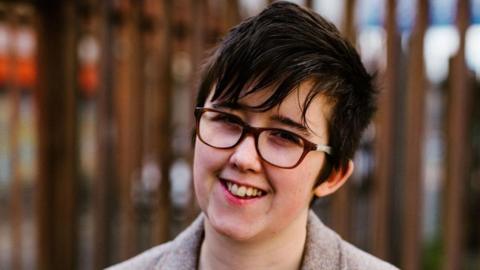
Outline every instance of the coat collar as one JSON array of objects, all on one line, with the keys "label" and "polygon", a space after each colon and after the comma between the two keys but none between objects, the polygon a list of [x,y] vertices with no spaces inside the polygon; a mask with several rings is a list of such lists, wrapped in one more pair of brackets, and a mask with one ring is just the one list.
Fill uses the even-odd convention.
[{"label": "coat collar", "polygon": [[310,211],[309,214],[307,226],[307,234],[304,253],[301,270],[320,269],[328,269],[337,270],[343,269],[344,265],[341,255],[341,241],[339,236],[334,232],[323,224],[313,211]]},{"label": "coat collar", "polygon": [[[307,237],[305,247],[304,255],[301,270],[319,269],[342,269],[342,260],[340,252],[340,239],[338,235],[324,225],[314,213],[310,210],[307,226]],[[170,253],[157,262],[155,269],[176,269],[193,270],[197,269],[198,259],[200,252],[200,248],[203,240],[204,232],[203,221],[204,223],[204,215],[200,214],[195,221],[172,242]]]},{"label": "coat collar", "polygon": [[192,270],[196,270],[201,246],[204,237],[204,215],[200,214],[192,224],[172,241],[171,244],[170,252],[159,260],[155,268],[156,270],[165,269]]}]

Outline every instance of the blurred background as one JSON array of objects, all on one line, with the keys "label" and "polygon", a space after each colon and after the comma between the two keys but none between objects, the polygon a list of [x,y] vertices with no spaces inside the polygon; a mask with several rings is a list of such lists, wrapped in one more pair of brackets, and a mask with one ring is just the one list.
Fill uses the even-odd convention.
[{"label": "blurred background", "polygon": [[[2,1],[0,5],[0,269],[101,269],[174,237],[200,213],[194,199],[191,180],[193,107],[199,70],[207,50],[212,48],[229,29],[243,19],[256,14],[270,2],[258,0],[75,0]],[[311,0],[295,2],[312,8],[335,23],[359,50],[369,71],[376,74],[381,89],[379,113],[364,135],[355,159],[356,171],[348,184],[333,196],[319,200],[314,209],[324,221],[352,243],[406,270],[425,269],[480,269],[480,0]]]}]

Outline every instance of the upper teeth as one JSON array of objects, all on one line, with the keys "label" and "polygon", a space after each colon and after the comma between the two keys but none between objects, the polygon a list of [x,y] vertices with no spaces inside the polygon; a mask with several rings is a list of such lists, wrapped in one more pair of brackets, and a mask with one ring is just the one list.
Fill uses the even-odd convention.
[{"label": "upper teeth", "polygon": [[226,182],[227,187],[230,192],[235,195],[239,197],[249,197],[260,196],[264,193],[262,191],[252,187],[241,186],[231,182]]}]

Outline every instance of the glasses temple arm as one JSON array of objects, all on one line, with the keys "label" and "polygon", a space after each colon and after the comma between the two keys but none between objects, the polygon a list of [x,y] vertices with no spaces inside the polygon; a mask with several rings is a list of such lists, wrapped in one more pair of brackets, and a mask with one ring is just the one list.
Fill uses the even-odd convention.
[{"label": "glasses temple arm", "polygon": [[332,154],[332,148],[330,146],[324,145],[316,145],[315,147],[315,151],[319,151],[324,152],[330,155]]}]

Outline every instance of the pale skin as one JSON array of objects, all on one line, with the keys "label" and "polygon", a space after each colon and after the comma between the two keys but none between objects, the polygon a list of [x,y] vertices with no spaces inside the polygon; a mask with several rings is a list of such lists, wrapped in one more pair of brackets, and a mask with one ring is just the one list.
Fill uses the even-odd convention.
[{"label": "pale skin", "polygon": [[[253,136],[248,136],[233,149],[216,149],[206,145],[197,139],[195,145],[193,172],[196,196],[200,207],[205,215],[205,237],[201,247],[199,269],[300,269],[306,237],[306,229],[309,204],[313,196],[323,197],[334,192],[344,184],[353,171],[353,164],[351,160],[345,169],[333,171],[327,180],[318,186],[314,186],[325,157],[323,152],[310,152],[298,166],[292,169],[282,169],[266,163],[259,157],[255,147]],[[310,82],[304,82],[278,106],[266,112],[256,112],[224,108],[208,99],[204,107],[219,109],[235,114],[254,127],[272,127],[285,129],[296,133],[317,144],[326,144],[328,140],[327,125],[330,109],[325,97],[318,95],[308,108],[306,115],[306,120],[309,128],[303,130],[275,120],[280,116],[301,124],[302,105],[311,87]],[[221,182],[232,181],[239,184],[243,184],[263,190],[267,194],[260,198],[246,201],[233,199]],[[253,105],[261,103],[269,93],[265,90],[240,99],[240,104]]]}]

